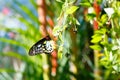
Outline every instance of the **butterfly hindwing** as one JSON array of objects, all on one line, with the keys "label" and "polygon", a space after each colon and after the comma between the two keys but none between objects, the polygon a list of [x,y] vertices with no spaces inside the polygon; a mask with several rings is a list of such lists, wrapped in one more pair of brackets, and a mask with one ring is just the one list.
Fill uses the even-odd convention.
[{"label": "butterfly hindwing", "polygon": [[40,40],[31,47],[29,51],[29,55],[35,55],[43,53],[49,54],[50,53],[53,51],[51,40],[49,36],[46,37]]}]

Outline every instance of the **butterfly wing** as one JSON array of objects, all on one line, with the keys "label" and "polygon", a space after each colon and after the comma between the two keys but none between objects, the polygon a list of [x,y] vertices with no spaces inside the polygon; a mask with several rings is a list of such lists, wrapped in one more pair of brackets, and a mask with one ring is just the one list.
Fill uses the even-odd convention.
[{"label": "butterfly wing", "polygon": [[30,56],[35,55],[43,53],[47,53],[46,54],[52,53],[53,49],[51,41],[52,41],[50,37],[48,36],[40,40],[31,47],[29,51],[29,55],[32,55]]}]

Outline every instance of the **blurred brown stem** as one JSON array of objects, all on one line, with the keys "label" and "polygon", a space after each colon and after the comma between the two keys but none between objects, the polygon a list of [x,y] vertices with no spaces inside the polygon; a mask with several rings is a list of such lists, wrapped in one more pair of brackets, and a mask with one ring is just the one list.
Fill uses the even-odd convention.
[{"label": "blurred brown stem", "polygon": [[[40,28],[40,31],[43,37],[46,37],[47,35],[47,31],[46,27],[47,23],[46,18],[46,10],[45,5],[46,7],[45,0],[37,0],[38,9],[38,13],[39,21],[41,24],[39,28]],[[49,73],[49,67],[47,61],[47,56],[46,55],[42,55],[42,58],[43,62],[42,60],[43,68],[43,76],[44,80],[49,80],[48,71]]]},{"label": "blurred brown stem", "polygon": [[40,27],[40,31],[43,37],[47,36],[47,31],[46,27],[47,23],[46,18],[46,9],[45,5],[46,7],[45,0],[37,0],[38,10],[39,22],[41,23]]},{"label": "blurred brown stem", "polygon": [[[55,41],[56,40],[53,35],[52,33],[52,29],[54,25],[53,21],[51,20],[53,19],[50,19],[46,20],[46,7],[45,0],[37,0],[38,10],[39,22],[41,23],[40,27],[40,31],[43,37],[45,37],[49,34],[51,38]],[[51,61],[52,65],[52,72],[51,72],[54,77],[56,75],[57,61],[57,52],[55,49],[52,53],[52,63]],[[47,73],[48,75],[48,69],[47,67],[47,70],[43,70],[46,71],[47,71],[47,72],[45,72],[43,73],[44,79],[44,80],[48,80],[49,79],[45,77],[47,76],[48,78]],[[45,55],[44,57],[43,55],[43,61],[46,63],[42,63],[46,65],[47,64],[47,60],[46,59],[44,60]],[[47,28],[47,20],[50,26],[50,28]]]},{"label": "blurred brown stem", "polygon": [[[94,70],[95,80],[101,80],[100,72],[99,65],[99,58],[98,54],[99,56],[99,52],[100,51],[94,50],[94,59],[95,69]],[[97,2],[97,0],[94,0],[93,6],[94,8],[95,14],[96,12],[96,17],[95,17],[93,25],[94,28],[94,32],[96,29],[97,31],[99,27],[98,22],[97,20],[99,16],[101,11],[100,6]]]}]

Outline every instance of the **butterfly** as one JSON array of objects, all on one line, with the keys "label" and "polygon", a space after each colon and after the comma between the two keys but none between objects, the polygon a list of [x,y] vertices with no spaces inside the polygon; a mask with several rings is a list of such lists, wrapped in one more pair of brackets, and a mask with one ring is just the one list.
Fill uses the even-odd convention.
[{"label": "butterfly", "polygon": [[54,49],[53,48],[53,42],[49,36],[47,36],[37,42],[31,47],[29,51],[29,55],[34,56],[32,55],[42,54],[43,53],[48,54],[52,53]]}]

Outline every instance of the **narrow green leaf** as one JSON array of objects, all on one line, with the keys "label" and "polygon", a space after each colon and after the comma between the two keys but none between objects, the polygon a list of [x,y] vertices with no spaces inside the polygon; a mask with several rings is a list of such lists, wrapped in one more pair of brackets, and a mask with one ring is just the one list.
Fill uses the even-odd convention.
[{"label": "narrow green leaf", "polygon": [[37,10],[37,5],[35,0],[30,0],[31,4],[33,5],[36,10]]},{"label": "narrow green leaf", "polygon": [[107,15],[105,13],[103,16],[102,14],[101,20],[102,24],[106,23],[108,19],[107,20]]},{"label": "narrow green leaf", "polygon": [[72,21],[71,23],[77,25],[75,24],[80,25],[79,21],[75,18],[74,17],[70,17],[71,20],[69,21],[73,20]]},{"label": "narrow green leaf", "polygon": [[79,25],[80,25],[79,21],[76,19],[76,24]]},{"label": "narrow green leaf", "polygon": [[0,72],[14,72],[16,71],[12,69],[0,68]]},{"label": "narrow green leaf", "polygon": [[39,23],[37,16],[35,16],[33,12],[30,10],[32,9],[30,9],[26,6],[20,3],[19,1],[15,0],[14,0],[15,2],[23,12],[22,12],[22,14],[19,10],[19,9],[14,8],[17,12],[21,13],[21,16],[23,13],[24,12],[27,16],[37,24]]},{"label": "narrow green leaf", "polygon": [[89,13],[86,15],[86,19],[89,21],[93,19],[95,19],[93,18],[97,15],[94,13]]},{"label": "narrow green leaf", "polygon": [[97,30],[96,29],[95,34],[105,34],[107,31],[107,29],[103,28],[99,30]]},{"label": "narrow green leaf", "polygon": [[64,3],[64,1],[62,0],[55,0],[58,2]]},{"label": "narrow green leaf", "polygon": [[4,38],[0,38],[0,41],[5,42],[16,45],[24,47],[26,49],[27,49],[29,48],[30,47],[25,44],[20,43],[22,42],[17,42],[17,41]]},{"label": "narrow green leaf", "polygon": [[[37,63],[35,59],[37,59],[38,57],[37,56],[31,57],[26,55],[22,55],[18,53],[14,52],[10,52],[4,53],[0,52],[1,53],[0,56],[4,56],[3,57],[5,56],[14,57],[21,60],[25,61],[27,63],[35,65],[39,65],[41,64]],[[34,60],[31,59],[35,58],[34,59]],[[39,59],[40,59],[41,58],[39,58]]]},{"label": "narrow green leaf", "polygon": [[110,62],[108,58],[107,57],[103,57],[105,58],[100,59],[100,64],[105,66],[106,68],[110,68]]},{"label": "narrow green leaf", "polygon": [[95,34],[91,37],[94,38],[95,38],[103,35],[100,34]]},{"label": "narrow green leaf", "polygon": [[79,7],[76,6],[72,6],[66,10],[66,13],[69,14],[73,14]]},{"label": "narrow green leaf", "polygon": [[63,46],[60,46],[58,50],[58,58],[61,59],[62,58],[63,50]]},{"label": "narrow green leaf", "polygon": [[112,8],[108,7],[109,8],[104,8],[104,10],[107,14],[110,19],[111,17],[115,12],[116,11]]},{"label": "narrow green leaf", "polygon": [[100,50],[98,51],[102,50],[101,46],[100,46],[96,44],[97,45],[92,45],[89,47],[95,50]]},{"label": "narrow green leaf", "polygon": [[87,7],[91,7],[91,4],[88,2],[84,2],[86,3],[80,3],[81,6]]},{"label": "narrow green leaf", "polygon": [[53,32],[54,36],[58,36],[61,31],[62,31],[60,26],[55,26],[53,30]]},{"label": "narrow green leaf", "polygon": [[102,40],[102,36],[97,36],[90,41],[93,43],[97,43]]},{"label": "narrow green leaf", "polygon": [[61,59],[62,57],[62,52],[58,52],[58,58]]}]

